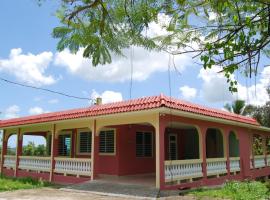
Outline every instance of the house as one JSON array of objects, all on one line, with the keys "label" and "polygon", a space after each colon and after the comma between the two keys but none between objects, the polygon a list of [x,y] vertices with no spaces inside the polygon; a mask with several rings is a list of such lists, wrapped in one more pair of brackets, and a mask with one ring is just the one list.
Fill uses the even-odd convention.
[{"label": "house", "polygon": [[[256,120],[216,109],[212,109],[161,95],[142,98],[115,103],[95,105],[86,108],[63,111],[0,121],[0,127],[4,134],[1,168],[1,172],[6,175],[15,177],[30,176],[54,182],[69,183],[75,183],[114,176],[119,177],[143,175],[139,181],[149,181],[151,176],[151,183],[161,190],[167,189],[186,188],[220,184],[227,180],[233,180],[254,179],[258,177],[265,177],[270,175],[270,155],[269,149],[270,129],[259,125]],[[47,142],[48,156],[38,157],[22,156],[22,143],[24,135],[34,135],[46,137]],[[16,155],[7,155],[7,146],[10,135],[17,135],[17,142]],[[257,149],[252,148],[255,140]]]}]

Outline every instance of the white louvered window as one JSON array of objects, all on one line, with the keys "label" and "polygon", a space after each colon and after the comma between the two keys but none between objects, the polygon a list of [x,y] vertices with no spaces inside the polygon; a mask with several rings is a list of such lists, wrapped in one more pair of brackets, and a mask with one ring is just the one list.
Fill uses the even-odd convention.
[{"label": "white louvered window", "polygon": [[105,131],[101,131],[99,137],[99,152],[101,153],[114,154],[115,152],[115,131],[113,130],[107,130]]},{"label": "white louvered window", "polygon": [[90,131],[84,130],[79,130],[78,133],[78,153],[81,154],[89,154],[91,153],[92,141],[92,133]]},{"label": "white louvered window", "polygon": [[151,132],[137,132],[136,135],[136,156],[139,157],[152,157],[153,145],[153,136]]},{"label": "white louvered window", "polygon": [[71,154],[71,134],[61,134],[63,135],[59,135],[58,142],[58,155],[61,156],[70,156]]}]

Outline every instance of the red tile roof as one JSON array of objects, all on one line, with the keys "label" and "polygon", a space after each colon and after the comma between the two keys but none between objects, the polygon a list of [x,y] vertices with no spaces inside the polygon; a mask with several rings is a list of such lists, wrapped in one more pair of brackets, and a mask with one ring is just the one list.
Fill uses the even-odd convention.
[{"label": "red tile roof", "polygon": [[136,99],[113,103],[92,106],[87,108],[83,108],[64,111],[43,114],[25,117],[17,118],[6,120],[0,121],[0,127],[8,127],[22,125],[38,123],[49,122],[70,119],[89,117],[119,113],[137,111],[165,107],[187,112],[193,113],[206,116],[218,118],[249,124],[260,126],[259,125],[256,120],[251,118],[239,115],[234,114],[224,111],[216,109],[208,108],[203,106],[180,100],[173,98],[167,97],[162,94],[158,96],[145,97]]}]

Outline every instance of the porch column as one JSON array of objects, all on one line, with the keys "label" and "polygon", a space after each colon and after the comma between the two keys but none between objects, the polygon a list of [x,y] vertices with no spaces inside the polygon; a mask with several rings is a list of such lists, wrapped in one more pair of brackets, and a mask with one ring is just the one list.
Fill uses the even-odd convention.
[{"label": "porch column", "polygon": [[242,130],[238,130],[239,140],[240,159],[240,163],[241,173],[243,177],[243,178],[247,178],[251,175],[250,170],[250,158],[252,154],[252,145],[251,134],[244,129],[240,129]]},{"label": "porch column", "polygon": [[16,156],[16,163],[14,172],[14,176],[16,177],[18,176],[18,172],[19,168],[18,170],[19,164],[19,157],[22,156],[22,152],[23,138],[23,133],[22,135],[21,130],[19,127],[17,135],[17,141]]},{"label": "porch column", "polygon": [[206,137],[207,127],[201,126],[199,126],[200,130],[201,138],[201,148],[202,146],[201,150],[202,165],[203,179],[206,180],[207,178],[207,167],[206,152]]},{"label": "porch column", "polygon": [[54,176],[55,162],[56,150],[57,152],[56,145],[57,140],[56,137],[56,126],[54,123],[53,128],[51,131],[52,134],[51,139],[51,164],[50,177],[49,181],[52,182],[54,180]]},{"label": "porch column", "polygon": [[96,129],[96,120],[94,120],[94,124],[92,128],[92,142],[91,159],[91,180],[93,180],[97,178],[98,174],[99,154],[99,136]]},{"label": "porch column", "polygon": [[3,130],[2,141],[2,145],[1,160],[1,165],[0,170],[1,170],[0,172],[3,173],[4,159],[4,157],[7,153],[7,143],[6,136],[6,132],[7,131]]},{"label": "porch column", "polygon": [[226,158],[226,162],[227,174],[229,177],[230,173],[230,162],[229,147],[229,138],[230,130],[226,129],[224,131],[223,141],[224,139],[224,153]]},{"label": "porch column", "polygon": [[262,138],[263,152],[265,164],[266,167],[267,165],[267,158],[266,143],[266,135],[261,135]]},{"label": "porch column", "polygon": [[160,189],[164,189],[165,187],[165,171],[164,164],[165,160],[164,139],[166,124],[166,122],[163,115],[158,114],[158,116],[156,120],[155,130],[156,134],[156,188]]}]

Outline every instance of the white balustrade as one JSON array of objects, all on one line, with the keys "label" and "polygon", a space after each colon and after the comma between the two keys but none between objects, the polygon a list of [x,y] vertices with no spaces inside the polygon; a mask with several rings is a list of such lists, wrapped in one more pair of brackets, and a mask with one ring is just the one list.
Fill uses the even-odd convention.
[{"label": "white balustrade", "polygon": [[37,171],[41,172],[40,171],[50,172],[51,166],[51,158],[49,157],[38,157],[24,156],[20,156],[19,159],[19,169],[30,170]]},{"label": "white balustrade", "polygon": [[76,175],[78,176],[81,175],[90,176],[91,174],[91,159],[87,159],[71,158],[55,158],[55,168],[54,172],[59,173]]},{"label": "white balustrade", "polygon": [[240,158],[238,157],[231,157],[230,160],[230,172],[236,172],[240,171]]},{"label": "white balustrade", "polygon": [[7,168],[13,168],[13,170],[16,166],[16,156],[6,155],[4,157],[4,162],[3,166]]},{"label": "white balustrade", "polygon": [[194,160],[179,160],[165,161],[165,181],[168,182],[183,180],[187,179],[198,178],[203,176],[202,169],[202,161],[201,159],[198,159]]},{"label": "white balustrade", "polygon": [[258,156],[254,156],[254,167],[257,168],[261,168],[266,166],[265,163],[265,156],[263,155],[256,155]]},{"label": "white balustrade", "polygon": [[216,175],[223,174],[227,173],[226,164],[226,158],[209,158],[211,159],[207,159],[207,175]]}]

